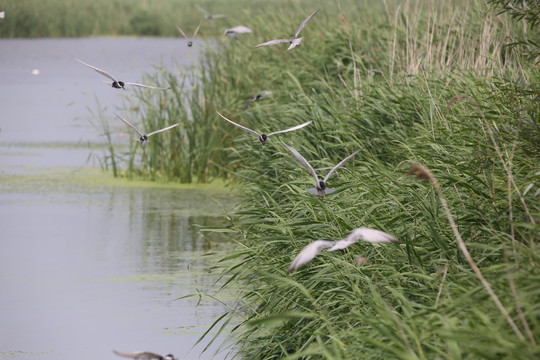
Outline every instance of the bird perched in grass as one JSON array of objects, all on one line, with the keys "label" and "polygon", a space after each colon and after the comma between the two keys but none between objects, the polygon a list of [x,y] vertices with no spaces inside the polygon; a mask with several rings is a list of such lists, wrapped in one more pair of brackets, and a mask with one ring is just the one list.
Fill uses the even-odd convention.
[{"label": "bird perched in grass", "polygon": [[256,48],[266,46],[274,45],[282,43],[290,43],[290,47],[286,50],[290,50],[294,48],[299,45],[302,41],[304,37],[298,37],[299,34],[306,25],[315,15],[319,10],[317,10],[302,22],[292,37],[287,39],[279,39],[273,40],[254,46]]},{"label": "bird perched in grass", "polygon": [[326,183],[329,177],[338,169],[344,165],[348,161],[358,153],[363,149],[361,149],[356,151],[344,159],[333,168],[331,169],[323,180],[320,180],[317,174],[313,168],[306,159],[293,148],[291,146],[285,145],[295,158],[305,167],[309,170],[315,179],[316,184],[316,188],[307,189],[306,191],[312,194],[322,197],[326,194],[330,194],[335,192],[335,189],[328,188]]},{"label": "bird perched in grass", "polygon": [[317,240],[305,246],[295,258],[288,269],[288,273],[291,273],[307,263],[316,257],[322,249],[329,248],[328,251],[335,251],[344,249],[360,240],[372,243],[400,243],[394,236],[379,230],[368,228],[357,228],[350,233],[346,238],[337,241]]},{"label": "bird perched in grass", "polygon": [[218,112],[216,113],[225,120],[245,131],[257,136],[259,141],[264,145],[268,139],[268,137],[273,135],[292,131],[297,130],[306,126],[312,123],[312,120],[288,129],[273,132],[266,134],[260,134],[257,132],[248,128],[238,124],[228,119]]}]

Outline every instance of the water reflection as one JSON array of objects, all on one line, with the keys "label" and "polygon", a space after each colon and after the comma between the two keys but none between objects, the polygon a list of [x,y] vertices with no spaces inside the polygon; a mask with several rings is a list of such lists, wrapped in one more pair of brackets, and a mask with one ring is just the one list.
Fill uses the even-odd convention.
[{"label": "water reflection", "polygon": [[[180,189],[110,185],[89,185],[61,177],[4,176],[0,185],[0,227],[3,233],[0,243],[0,306],[3,310],[0,316],[0,356],[21,359],[62,359],[80,358],[79,352],[83,349],[87,358],[114,358],[111,349],[128,350],[146,349],[164,353],[172,352],[184,358],[197,358],[205,343],[190,351],[191,347],[213,321],[226,310],[222,304],[205,301],[197,307],[198,298],[174,299],[198,291],[210,291],[217,279],[207,269],[214,265],[215,259],[203,257],[208,248],[218,252],[229,247],[224,237],[206,236],[203,242],[198,236],[197,225],[221,226],[225,221],[221,216],[221,209],[215,201],[229,208],[232,199],[219,190]],[[218,346],[213,346],[201,359],[224,358],[225,354],[212,355]]]}]

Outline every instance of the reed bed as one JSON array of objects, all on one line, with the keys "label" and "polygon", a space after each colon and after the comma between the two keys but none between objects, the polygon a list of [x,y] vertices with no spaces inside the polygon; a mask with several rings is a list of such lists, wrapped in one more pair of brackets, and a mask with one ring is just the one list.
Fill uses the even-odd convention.
[{"label": "reed bed", "polygon": [[[156,83],[170,83],[174,91],[149,95],[146,91],[130,106],[145,126],[163,126],[181,118],[182,127],[165,142],[146,149],[139,163],[139,149],[133,149],[131,174],[186,182],[228,178],[243,189],[244,201],[229,215],[231,226],[214,230],[234,235],[240,249],[216,265],[227,282],[241,289],[237,307],[218,317],[210,329],[232,334],[238,356],[247,359],[437,359],[532,359],[540,356],[540,311],[538,233],[540,216],[538,178],[540,142],[538,127],[540,74],[529,43],[538,43],[538,34],[480,2],[383,2],[379,8],[353,1],[325,7],[306,28],[304,44],[291,51],[279,46],[255,49],[251,46],[278,36],[289,36],[312,9],[309,2],[262,5],[266,17],[245,24],[255,31],[237,41],[222,38],[205,50],[202,63],[178,82],[165,73],[154,74]],[[289,263],[304,246],[317,239],[340,240],[356,227],[373,227],[398,237],[400,245],[360,243],[340,252],[322,252],[316,259],[292,274],[286,274]],[[293,159],[282,143],[294,146],[323,174],[354,150],[364,149],[328,181],[339,192],[320,200],[304,191],[314,185],[310,174]],[[266,145],[219,118],[215,111],[257,131],[267,132],[314,120],[313,124],[299,131],[271,137]],[[241,110],[247,96],[269,89],[274,94]],[[406,175],[412,164],[422,164],[413,171],[420,181]]]},{"label": "reed bed", "polygon": [[[201,63],[181,80],[162,71],[152,75],[157,84],[171,84],[172,91],[155,94],[144,92],[128,108],[145,127],[159,127],[181,120],[181,129],[141,150],[138,144],[127,154],[128,175],[185,182],[205,182],[222,176],[243,189],[243,202],[229,216],[231,226],[213,230],[233,235],[240,249],[216,265],[227,282],[241,288],[237,307],[217,318],[211,329],[232,334],[239,357],[247,359],[532,359],[540,357],[540,255],[538,249],[540,209],[538,179],[540,145],[538,87],[540,76],[534,44],[540,43],[535,21],[522,22],[480,1],[385,1],[374,6],[368,0],[329,3],[302,1],[244,4],[237,20],[255,31],[236,40],[220,39],[206,49]],[[373,227],[398,237],[400,244],[357,244],[337,253],[322,252],[317,258],[289,276],[286,269],[299,250],[315,239],[340,240],[356,227]],[[328,181],[339,192],[321,199],[304,192],[314,184],[310,174],[293,159],[282,143],[294,146],[323,174],[354,150],[364,149]],[[286,45],[254,49],[253,45],[278,37],[291,36],[301,21],[319,6],[321,10],[304,30],[305,40],[299,48],[287,52]],[[282,129],[311,120],[315,123],[297,132],[277,135],[263,146],[252,137],[218,117],[216,111],[241,124],[261,132]],[[274,94],[241,110],[246,97],[268,89]]]},{"label": "reed bed", "polygon": [[[524,26],[478,2],[386,2],[382,8],[370,8],[364,2],[342,3],[336,14],[320,12],[307,27],[303,46],[288,53],[284,47],[252,49],[254,45],[294,28],[313,9],[288,11],[275,9],[276,16],[267,16],[250,41],[223,43],[219,48],[219,76],[212,86],[215,95],[203,99],[232,120],[260,131],[276,130],[311,120],[315,123],[297,132],[272,137],[265,146],[215,116],[215,128],[227,136],[228,163],[240,166],[228,169],[235,182],[241,184],[246,199],[229,218],[241,250],[227,257],[234,263],[223,269],[224,276],[242,287],[238,307],[212,325],[235,336],[239,356],[248,359],[380,359],[487,358],[532,359],[540,355],[538,271],[539,192],[538,65],[508,38],[538,41],[538,35],[524,30]],[[317,239],[340,240],[356,227],[370,227],[389,232],[401,240],[399,245],[356,244],[341,252],[325,252],[296,272],[287,275],[288,264],[305,245]],[[294,146],[323,174],[344,157],[357,149],[365,148],[329,181],[339,192],[320,200],[304,191],[314,185],[310,174],[291,157],[281,142]],[[244,96],[262,90],[272,90],[274,95],[240,110]],[[422,164],[426,174],[416,172],[423,183],[405,175],[413,163]]]}]

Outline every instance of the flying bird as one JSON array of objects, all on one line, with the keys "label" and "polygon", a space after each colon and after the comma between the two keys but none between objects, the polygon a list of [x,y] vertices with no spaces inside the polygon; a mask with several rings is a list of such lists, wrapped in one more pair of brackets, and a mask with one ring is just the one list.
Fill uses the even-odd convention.
[{"label": "flying bird", "polygon": [[289,132],[292,131],[297,130],[306,126],[312,123],[313,122],[312,120],[304,123],[285,130],[276,131],[271,133],[265,134],[259,134],[259,133],[248,128],[238,124],[228,119],[218,112],[216,113],[225,120],[229,122],[243,130],[257,136],[259,141],[264,145],[268,139],[269,136],[281,133]]},{"label": "flying bird", "polygon": [[252,30],[242,25],[239,25],[229,29],[225,30],[224,35],[227,35],[235,39],[235,40],[239,40],[238,34],[248,33],[252,33]]},{"label": "flying bird", "polygon": [[137,83],[125,82],[117,80],[111,75],[105,71],[93,66],[86,63],[78,59],[75,59],[79,62],[87,66],[97,72],[112,80],[112,82],[106,82],[114,88],[118,89],[122,89],[125,90],[125,86],[127,85],[140,87],[158,90],[166,90],[170,89],[170,87],[164,88],[151,86]]},{"label": "flying bird", "polygon": [[324,198],[325,193],[330,194],[335,192],[335,189],[327,188],[326,182],[331,175],[353,157],[363,149],[361,149],[356,151],[344,159],[333,168],[331,169],[323,180],[320,180],[312,166],[308,163],[306,159],[293,148],[285,144],[284,144],[287,148],[298,161],[305,167],[309,170],[314,177],[316,182],[316,188],[307,189],[306,191],[314,195],[317,195]]},{"label": "flying bird", "polygon": [[298,37],[299,34],[306,25],[319,10],[317,10],[302,22],[296,31],[293,37],[286,39],[279,39],[273,40],[254,46],[256,48],[264,46],[277,45],[275,44],[286,43],[290,43],[290,47],[286,50],[290,50],[294,48],[299,45],[302,41],[304,37]]},{"label": "flying bird", "polygon": [[288,273],[291,273],[315,258],[319,253],[322,249],[331,247],[336,243],[333,241],[321,240],[317,240],[304,247],[301,251],[295,258],[288,269]]},{"label": "flying bird", "polygon": [[187,44],[188,47],[192,47],[193,43],[193,40],[195,37],[196,36],[201,24],[199,22],[199,24],[196,29],[191,38],[187,37],[185,33],[183,31],[178,25],[177,27],[178,31],[182,34],[184,38],[188,41]]},{"label": "flying bird", "polygon": [[222,14],[213,14],[215,15],[210,14],[204,9],[201,7],[197,5],[195,6],[203,13],[206,20],[212,20],[218,18],[222,18],[226,16]]},{"label": "flying bird", "polygon": [[301,250],[299,254],[295,258],[288,269],[288,273],[291,273],[307,263],[316,257],[322,249],[329,248],[328,251],[332,251],[341,250],[361,240],[372,243],[400,243],[397,239],[391,235],[378,230],[367,228],[357,228],[350,233],[347,237],[341,240],[337,241],[317,240],[309,244]]},{"label": "flying bird", "polygon": [[246,99],[243,105],[243,110],[246,110],[250,103],[253,102],[260,100],[272,94],[272,92],[270,91],[265,90],[258,94],[256,94]]},{"label": "flying bird", "polygon": [[172,354],[168,354],[164,356],[149,352],[130,352],[132,353],[121,352],[114,350],[112,351],[117,355],[122,357],[131,358],[137,360],[178,360]]},{"label": "flying bird", "polygon": [[141,144],[147,143],[149,141],[148,138],[152,135],[162,132],[166,131],[179,125],[181,124],[179,123],[175,124],[159,130],[157,130],[147,134],[144,134],[132,124],[130,122],[123,118],[119,115],[115,113],[115,115],[127,125],[131,128],[140,136],[138,140]]}]

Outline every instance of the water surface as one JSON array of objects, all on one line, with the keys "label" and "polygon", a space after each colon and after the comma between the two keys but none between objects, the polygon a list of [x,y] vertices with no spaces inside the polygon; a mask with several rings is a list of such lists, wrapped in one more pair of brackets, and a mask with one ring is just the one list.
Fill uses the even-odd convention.
[{"label": "water surface", "polygon": [[[85,118],[89,116],[86,107],[95,105],[94,95],[107,107],[114,108],[129,91],[121,92],[103,84],[101,76],[72,59],[77,57],[134,81],[157,62],[175,69],[181,64],[187,66],[196,60],[196,52],[189,52],[180,39],[107,38],[99,39],[0,40],[0,100],[2,108],[0,123],[0,246],[0,359],[115,359],[112,349],[124,351],[145,350],[163,354],[172,353],[183,359],[225,359],[225,351],[215,355],[219,342],[200,355],[207,341],[191,348],[211,323],[226,311],[225,304],[195,297],[177,300],[182,296],[200,291],[212,294],[216,291],[216,259],[230,251],[231,245],[226,236],[200,236],[199,226],[224,226],[223,210],[234,206],[230,191],[219,186],[186,187],[132,182],[113,179],[86,159],[98,150],[103,139]],[[232,300],[232,294],[219,294],[225,302]],[[32,75],[32,69],[39,69],[39,75]],[[215,252],[217,257],[205,256]]]}]

